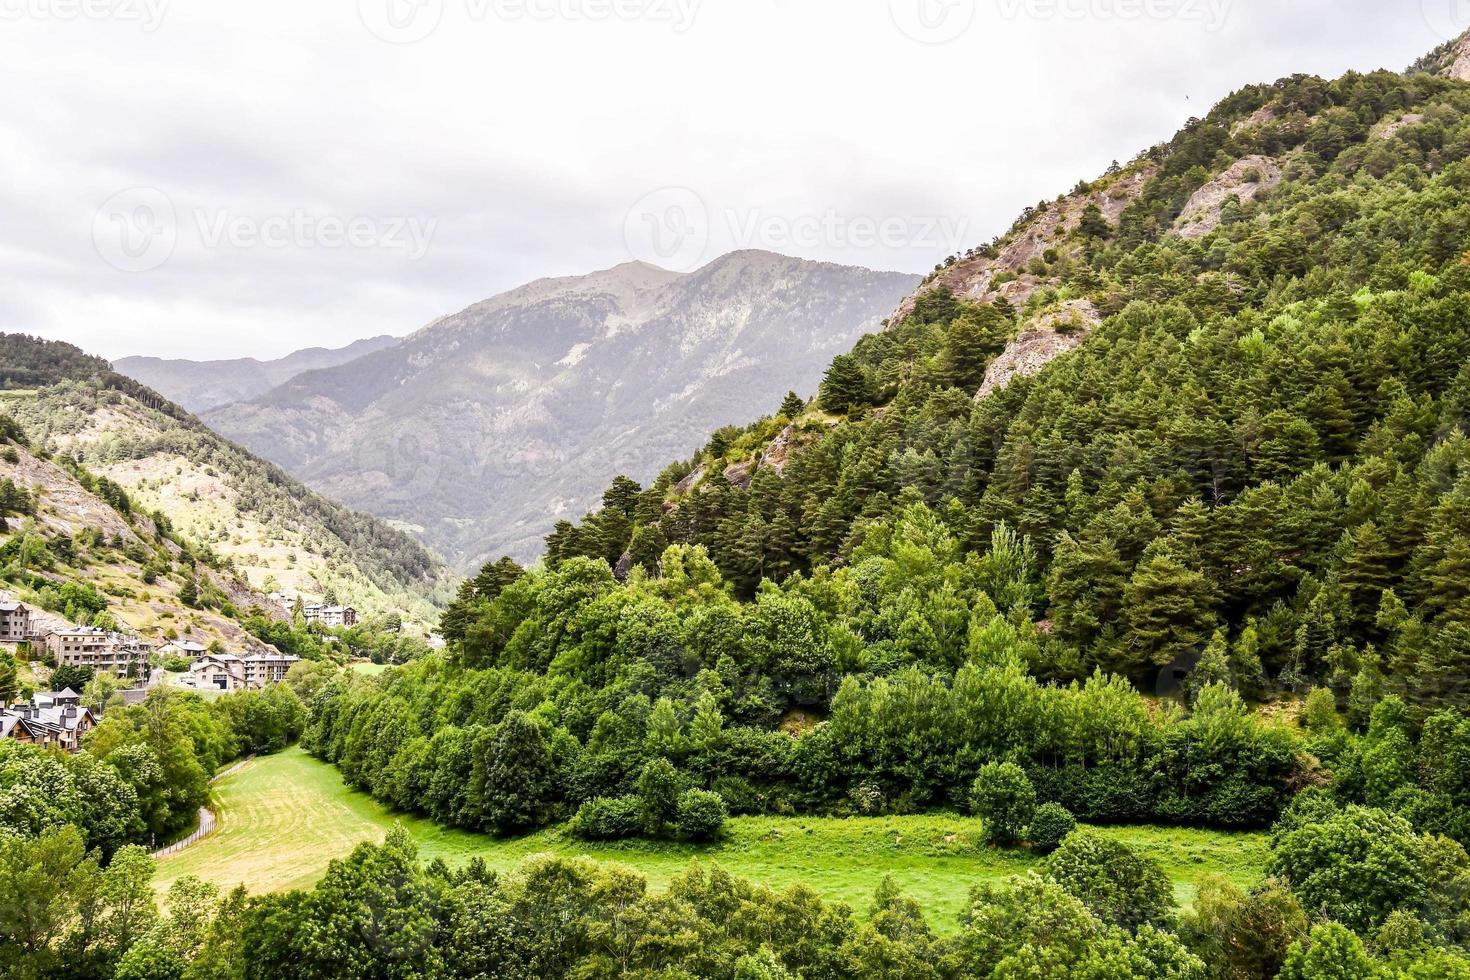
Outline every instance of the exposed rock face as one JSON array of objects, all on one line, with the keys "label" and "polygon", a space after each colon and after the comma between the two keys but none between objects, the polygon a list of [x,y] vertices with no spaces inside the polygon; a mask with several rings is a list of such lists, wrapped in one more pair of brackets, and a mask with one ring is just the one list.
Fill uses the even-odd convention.
[{"label": "exposed rock face", "polygon": [[1452,43],[1444,58],[1441,74],[1447,77],[1470,82],[1470,33],[1462,36]]},{"label": "exposed rock face", "polygon": [[1247,117],[1234,124],[1231,129],[1231,135],[1237,135],[1257,129],[1276,119],[1279,113],[1278,107],[1274,104],[1269,104],[1257,110]]},{"label": "exposed rock face", "polygon": [[[1085,194],[1074,194],[1050,205],[1009,236],[994,257],[981,257],[960,261],[942,271],[904,300],[889,319],[895,324],[912,312],[918,295],[941,286],[947,287],[959,298],[984,302],[1003,296],[1014,305],[1021,305],[1048,282],[1026,272],[1027,265],[1051,248],[1063,250],[1074,246],[1065,240],[1076,228],[1086,207],[1095,203],[1110,226],[1116,226],[1128,205],[1138,198],[1157,169],[1151,162],[1135,165],[1104,181]],[[1016,277],[996,286],[994,280],[1009,273]]]},{"label": "exposed rock face", "polygon": [[787,425],[766,448],[759,461],[759,469],[773,469],[778,475],[782,474],[793,446],[793,439],[795,430],[793,425]]},{"label": "exposed rock face", "polygon": [[752,481],[755,469],[755,465],[751,460],[730,465],[724,471],[724,477],[731,485],[739,489],[748,489]]},{"label": "exposed rock face", "polygon": [[209,425],[280,464],[327,495],[398,523],[466,569],[502,553],[533,560],[557,519],[581,517],[620,472],[646,484],[669,459],[686,456],[720,426],[773,411],[787,390],[814,391],[832,357],[846,351],[918,282],[918,277],[795,259],[759,251],[741,251],[685,275],[634,262],[586,276],[538,281],[436,321],[394,346],[332,369],[309,372],[254,400],[208,412]]},{"label": "exposed rock face", "polygon": [[1279,165],[1269,157],[1254,155],[1239,159],[1222,173],[1199,188],[1189,199],[1175,225],[1179,237],[1198,240],[1219,227],[1222,210],[1227,200],[1233,196],[1243,204],[1249,203],[1264,191],[1272,189],[1281,182],[1282,174]]},{"label": "exposed rock face", "polygon": [[1021,332],[989,366],[976,400],[982,400],[1003,389],[1015,378],[1033,376],[1054,359],[1077,348],[1101,319],[1092,303],[1084,299],[1067,301],[1027,322]]},{"label": "exposed rock face", "polygon": [[1369,138],[1381,140],[1390,139],[1403,129],[1417,125],[1424,121],[1425,115],[1418,113],[1409,113],[1392,120],[1382,121],[1373,127]]}]

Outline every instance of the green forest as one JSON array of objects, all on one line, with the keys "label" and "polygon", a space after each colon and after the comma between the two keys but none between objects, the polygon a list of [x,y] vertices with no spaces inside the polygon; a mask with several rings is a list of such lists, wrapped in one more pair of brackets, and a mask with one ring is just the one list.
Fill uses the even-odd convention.
[{"label": "green forest", "polygon": [[[1,820],[0,924],[21,939],[0,949],[15,976],[254,977],[1051,978],[1194,980],[1411,980],[1470,977],[1470,188],[1470,85],[1425,74],[1378,73],[1250,86],[1098,183],[1147,174],[1116,223],[1094,206],[1020,271],[1043,284],[1023,303],[970,301],[932,282],[907,315],[835,359],[812,400],[790,395],[770,417],[725,430],[645,487],[620,476],[583,520],[559,524],[535,568],[500,558],[466,581],[441,621],[447,646],[376,676],[326,672],[271,704],[163,702],[110,714],[63,778],[132,787],[122,811]],[[872,906],[856,910],[801,885],[779,892],[697,865],[660,892],[630,870],[544,854],[507,873],[421,861],[403,832],[333,863],[315,889],[252,897],[181,879],[162,911],[135,896],[140,834],[178,830],[201,797],[191,770],[176,798],[152,799],[142,750],[217,763],[250,746],[278,747],[299,732],[303,746],[380,801],[447,825],[508,836],[559,824],[581,840],[718,840],[729,815],[834,816],[956,812],[979,819],[988,846],[1046,855],[1034,873],[973,889],[957,930],[941,932],[892,882],[875,881]],[[1250,888],[1212,880],[1181,908],[1157,859],[1081,825],[1133,823],[1269,832],[1268,877]],[[1075,351],[979,400],[987,369],[1027,325],[1080,300],[1101,318]],[[1196,239],[1172,233],[1190,195],[1234,163],[1257,154],[1280,162],[1281,183],[1223,206],[1219,227]],[[58,903],[97,909],[97,917],[34,914],[11,885],[63,866]],[[29,766],[61,764],[17,752],[0,759],[0,817]],[[1000,254],[1006,235],[949,264]],[[788,449],[782,468],[760,463],[778,438]],[[1062,201],[1029,210],[1012,234]]]},{"label": "green forest", "polygon": [[[1143,190],[1112,226],[1094,209],[1026,271],[1046,283],[1023,305],[967,302],[936,286],[905,317],[835,360],[812,402],[790,395],[776,415],[716,436],[646,488],[620,477],[584,521],[558,525],[541,568],[494,562],[465,584],[443,621],[450,648],[377,680],[337,681],[314,701],[304,743],[377,798],[448,824],[507,834],[562,820],[588,838],[704,834],[695,807],[770,814],[878,814],[949,808],[982,816],[993,844],[1074,850],[1078,880],[1045,901],[1027,893],[1056,879],[976,895],[971,917],[994,942],[1049,930],[1006,918],[1036,904],[1059,916],[1067,894],[1099,914],[1088,889],[1124,878],[1132,892],[1104,902],[1130,942],[1177,941],[1199,964],[1152,949],[1144,967],[1059,966],[1045,937],[974,960],[931,950],[925,969],[962,976],[1465,976],[1470,860],[1470,415],[1470,88],[1438,77],[1379,73],[1328,81],[1302,76],[1244,90],[1117,173],[1149,170]],[[1071,820],[1273,829],[1272,880],[1184,918],[1153,911],[1147,858],[1125,875]],[[1103,319],[1077,351],[981,400],[974,397],[991,362],[1026,323],[1073,300],[1088,300]],[[1246,204],[1227,201],[1219,228],[1196,240],[1167,233],[1192,192],[1233,162],[1256,153],[1282,159],[1283,182]],[[780,470],[756,463],[778,436],[796,444]],[[1249,957],[1229,932],[1249,919],[1264,929]],[[780,969],[819,976],[790,955]],[[1384,138],[1379,125],[1416,118]]]}]

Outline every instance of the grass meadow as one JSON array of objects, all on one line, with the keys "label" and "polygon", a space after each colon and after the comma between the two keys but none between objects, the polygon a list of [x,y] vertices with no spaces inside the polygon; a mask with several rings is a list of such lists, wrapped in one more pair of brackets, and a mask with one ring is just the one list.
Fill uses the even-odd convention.
[{"label": "grass meadow", "polygon": [[[277,755],[255,759],[214,785],[220,824],[215,833],[181,852],[160,860],[156,884],[162,890],[182,875],[193,874],[227,888],[242,882],[254,893],[310,887],[322,876],[330,859],[344,857],[361,841],[379,842],[395,823],[403,825],[417,842],[423,860],[441,857],[453,866],[477,855],[493,868],[507,871],[532,853],[551,852],[625,864],[641,872],[656,889],[694,862],[713,861],[735,874],[778,889],[804,881],[824,896],[865,911],[880,877],[890,875],[922,904],[936,929],[952,930],[971,886],[1027,872],[1040,862],[1027,852],[995,850],[981,842],[978,820],[955,814],[867,818],[743,817],[730,820],[726,839],[711,846],[639,842],[591,846],[554,829],[511,840],[437,826],[422,817],[393,813],[367,795],[344,786],[336,770],[294,747]],[[1266,852],[1264,835],[1155,827],[1112,827],[1100,832],[1124,840],[1159,859],[1173,882],[1178,901],[1187,906],[1201,877],[1217,873],[1246,886],[1263,876]]]}]

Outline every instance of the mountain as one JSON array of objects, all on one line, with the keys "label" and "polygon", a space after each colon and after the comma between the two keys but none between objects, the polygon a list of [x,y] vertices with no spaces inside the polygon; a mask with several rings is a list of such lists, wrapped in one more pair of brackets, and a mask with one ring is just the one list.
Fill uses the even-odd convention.
[{"label": "mountain", "polygon": [[346,347],[334,349],[315,347],[299,350],[275,360],[262,361],[252,358],[201,361],[137,356],[127,357],[112,363],[115,370],[155,390],[195,414],[235,401],[247,400],[262,394],[303,372],[338,366],[365,355],[394,346],[400,340],[384,335],[354,342]]},{"label": "mountain", "polygon": [[[1470,599],[1470,251],[1470,85],[1461,76],[1470,42],[1461,38],[1407,72],[1352,73],[1333,81],[1302,75],[1240,89],[1164,143],[1024,213],[1005,234],[950,259],[898,305],[886,328],[833,359],[814,402],[727,432],[690,460],[671,463],[647,489],[614,483],[603,508],[548,540],[549,568],[587,557],[658,576],[665,544],[702,545],[738,597],[756,597],[761,581],[813,581],[849,567],[864,589],[891,548],[921,546],[958,562],[1009,550],[1029,580],[991,598],[1006,608],[1019,604],[1040,621],[1032,669],[1045,679],[1074,680],[1105,670],[1152,690],[1178,692],[1181,679],[1206,666],[1258,699],[1329,685],[1342,704],[1398,692],[1416,719],[1440,707],[1470,707]],[[939,600],[928,614],[900,603],[858,623],[879,663],[901,664],[956,649],[954,609]],[[447,622],[476,615],[477,578]],[[956,565],[958,581],[1001,573]]]},{"label": "mountain", "polygon": [[159,514],[193,547],[206,549],[250,588],[263,592],[284,588],[319,598],[329,590],[366,613],[398,612],[425,625],[436,619],[434,604],[446,587],[443,564],[415,540],[373,518],[352,511],[307,489],[275,466],[222,439],[185,410],[71,345],[14,334],[0,334],[0,411],[17,422],[31,446],[53,458],[71,463],[120,487],[141,509]]},{"label": "mountain", "polygon": [[[86,621],[103,611],[116,625],[154,641],[167,635],[208,645],[216,640],[232,651],[261,644],[236,621],[240,614],[257,607],[270,619],[285,619],[285,614],[228,568],[212,567],[167,525],[138,510],[115,488],[70,461],[41,457],[20,432],[0,431],[0,499],[19,490],[20,497],[0,504],[0,596],[23,600],[35,610],[33,619],[59,627]],[[220,597],[219,606],[183,601],[187,581]],[[0,412],[11,403],[0,399]]]},{"label": "mountain", "polygon": [[685,275],[634,262],[585,276],[537,281],[440,319],[394,346],[335,368],[305,373],[264,395],[204,413],[209,426],[280,464],[324,494],[405,526],[459,565],[474,565],[493,551],[533,558],[556,518],[583,513],[609,478],[624,472],[646,479],[670,455],[692,451],[718,426],[775,409],[785,391],[812,389],[829,359],[872,328],[918,280],[913,276],[804,261],[759,251],[742,251]]},{"label": "mountain", "polygon": [[[905,935],[838,970],[852,976],[1389,977],[1469,975],[1470,679],[1470,84],[1458,77],[1463,41],[1409,71],[1292,78],[1241,89],[1163,143],[1021,216],[1008,232],[946,262],[874,333],[831,361],[812,404],[789,398],[776,415],[718,432],[693,459],[670,463],[649,486],[614,479],[596,512],[557,527],[538,568],[498,559],[466,582],[441,621],[448,646],[383,679],[335,688],[316,701],[304,745],[389,807],[419,811],[442,824],[513,834],[548,824],[582,840],[711,835],[728,811],[780,818],[966,812],[992,847],[1046,858],[1029,872],[970,891],[953,937],[927,931],[919,903],[883,888],[866,937]],[[1192,910],[1177,910],[1159,856],[1081,823],[1271,831],[1250,886],[1201,886]],[[683,953],[635,961],[634,969],[739,974]],[[772,974],[812,974],[815,929],[806,928]],[[701,876],[686,887],[698,903],[741,890]]]}]

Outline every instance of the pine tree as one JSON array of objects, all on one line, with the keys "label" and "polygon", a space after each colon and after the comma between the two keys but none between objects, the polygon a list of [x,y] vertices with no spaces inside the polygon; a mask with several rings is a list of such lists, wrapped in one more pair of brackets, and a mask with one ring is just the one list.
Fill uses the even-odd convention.
[{"label": "pine tree", "polygon": [[1216,620],[1210,601],[1210,587],[1202,575],[1166,554],[1154,554],[1139,564],[1126,588],[1124,616],[1128,625],[1124,644],[1134,670],[1165,666],[1180,661],[1204,643]]},{"label": "pine tree", "polygon": [[837,355],[825,374],[820,387],[820,403],[826,411],[839,414],[848,412],[851,408],[869,405],[873,399],[872,385],[867,373],[853,355]]},{"label": "pine tree", "polygon": [[986,307],[980,312],[967,312],[956,318],[946,334],[939,358],[938,371],[945,384],[970,392],[978,391],[991,357],[1004,346],[1005,338],[1004,328],[997,322],[1002,316],[991,307]]},{"label": "pine tree", "polygon": [[805,403],[794,391],[789,391],[781,403],[779,414],[790,420],[794,420],[804,411]]},{"label": "pine tree", "polygon": [[1085,206],[1079,221],[1078,233],[1085,238],[1107,239],[1111,233],[1111,228],[1097,204],[1090,202]]}]

